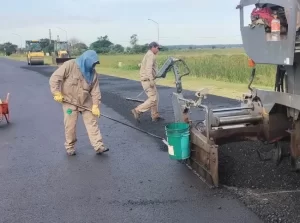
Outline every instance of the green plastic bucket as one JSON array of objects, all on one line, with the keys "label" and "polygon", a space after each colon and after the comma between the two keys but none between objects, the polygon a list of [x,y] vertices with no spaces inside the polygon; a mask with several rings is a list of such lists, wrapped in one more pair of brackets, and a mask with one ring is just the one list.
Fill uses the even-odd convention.
[{"label": "green plastic bucket", "polygon": [[179,123],[173,123],[166,125],[165,129],[166,133],[167,141],[169,145],[168,151],[170,159],[175,160],[181,160],[188,159],[190,156],[190,133],[189,124],[185,123],[177,122]]}]

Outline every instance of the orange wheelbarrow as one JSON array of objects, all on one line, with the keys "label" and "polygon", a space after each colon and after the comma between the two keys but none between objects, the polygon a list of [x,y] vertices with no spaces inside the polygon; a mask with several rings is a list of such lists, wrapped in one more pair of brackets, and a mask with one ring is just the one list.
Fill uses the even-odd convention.
[{"label": "orange wheelbarrow", "polygon": [[9,93],[8,93],[5,101],[0,101],[0,122],[5,119],[3,118],[5,118],[8,125],[9,123]]}]

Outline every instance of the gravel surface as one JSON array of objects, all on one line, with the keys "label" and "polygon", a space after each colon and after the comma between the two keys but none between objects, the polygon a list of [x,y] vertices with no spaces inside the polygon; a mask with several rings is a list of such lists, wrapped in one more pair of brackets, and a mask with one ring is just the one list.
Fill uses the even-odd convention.
[{"label": "gravel surface", "polygon": [[[239,198],[248,207],[266,222],[300,222],[299,208],[300,202],[298,198],[299,195],[300,175],[290,171],[289,159],[284,159],[278,167],[271,161],[260,161],[257,150],[268,152],[273,147],[261,144],[260,142],[242,142],[240,143],[233,143],[221,146],[219,150],[219,169],[220,183],[225,186],[213,192],[218,196],[222,196],[229,193],[231,195]],[[128,120],[134,125],[141,128],[164,137],[164,125],[173,121],[173,117],[171,101],[171,95],[175,88],[163,87],[158,87],[160,96],[159,107],[161,114],[166,120],[160,123],[151,123],[149,112],[143,116],[140,124],[136,123],[131,115],[130,110],[139,103],[125,100],[129,97],[133,98],[142,91],[140,83],[133,81],[102,75],[100,77],[100,85],[103,98],[103,103]],[[210,95],[203,103],[216,107],[227,107],[236,106],[240,103],[231,99]],[[50,67],[30,67],[29,69],[34,70],[48,77],[54,69]],[[185,97],[192,97],[195,93],[188,91],[184,91]],[[198,114],[196,118],[203,119],[203,114]],[[139,99],[145,99],[144,93]],[[166,148],[162,146],[161,148],[164,152]],[[284,144],[281,146],[288,146],[288,144]],[[183,88],[185,87],[183,78]]]}]

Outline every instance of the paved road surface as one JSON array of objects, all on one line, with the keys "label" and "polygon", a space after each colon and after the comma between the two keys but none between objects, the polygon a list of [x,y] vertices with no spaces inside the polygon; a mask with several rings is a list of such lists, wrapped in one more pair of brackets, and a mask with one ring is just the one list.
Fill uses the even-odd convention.
[{"label": "paved road surface", "polygon": [[[21,68],[26,63],[0,59],[0,92],[2,99],[9,91],[11,95],[11,123],[8,127],[4,122],[0,123],[0,222],[31,222],[73,222],[174,222],[196,222],[253,223],[261,221],[238,201],[226,195],[220,195],[214,191],[208,189],[195,175],[183,165],[169,159],[166,152],[161,150],[159,142],[141,133],[101,117],[100,126],[105,142],[112,149],[109,153],[101,156],[97,156],[90,145],[81,118],[78,127],[78,142],[77,147],[78,155],[74,157],[67,157],[63,146],[64,140],[62,111],[60,105],[54,102],[49,92],[48,79],[45,70],[39,73]],[[120,114],[105,105],[107,99],[103,99],[102,112],[118,119],[128,122],[122,115],[125,109]],[[110,88],[113,92],[115,80],[111,82],[103,77],[101,88]],[[128,89],[132,86],[121,86]]]}]

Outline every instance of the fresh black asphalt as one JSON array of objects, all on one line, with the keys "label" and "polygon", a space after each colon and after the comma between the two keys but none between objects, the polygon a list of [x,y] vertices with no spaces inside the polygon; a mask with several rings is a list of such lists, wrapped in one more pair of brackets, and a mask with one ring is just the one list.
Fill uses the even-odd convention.
[{"label": "fresh black asphalt", "polygon": [[[161,143],[151,137],[110,120],[100,117],[99,124],[105,143],[111,150],[105,155],[97,156],[90,145],[82,119],[78,122],[77,131],[78,140],[77,147],[77,156],[69,157],[65,154],[64,143],[63,112],[60,105],[54,101],[50,93],[48,81],[50,75],[54,68],[45,66],[28,68],[26,63],[0,58],[0,97],[4,98],[9,91],[10,99],[11,124],[7,125],[3,120],[0,125],[0,221],[9,223],[20,222],[24,223],[45,222],[70,222],[74,223],[107,222],[115,223],[120,222],[167,222],[248,223],[262,222],[238,200],[233,198],[227,194],[222,194],[210,189],[194,174],[185,166],[175,161],[170,160],[167,153],[161,148]],[[142,88],[138,82],[131,81],[100,75],[102,98],[101,112],[126,123],[134,123],[129,111],[137,103],[128,103],[124,97],[132,97],[140,92]],[[170,100],[163,98],[168,97],[166,88],[160,88],[160,109],[167,122],[172,122],[172,117],[167,116],[167,111],[171,112]],[[145,114],[141,128],[149,127],[149,131],[164,135],[163,124],[153,124],[149,121],[149,117]],[[228,104],[229,100],[215,97],[215,100]],[[169,101],[164,105],[164,99]]]}]

